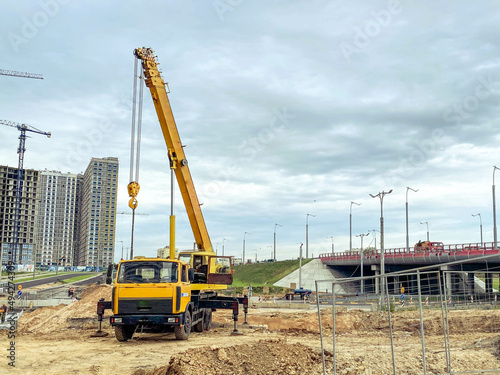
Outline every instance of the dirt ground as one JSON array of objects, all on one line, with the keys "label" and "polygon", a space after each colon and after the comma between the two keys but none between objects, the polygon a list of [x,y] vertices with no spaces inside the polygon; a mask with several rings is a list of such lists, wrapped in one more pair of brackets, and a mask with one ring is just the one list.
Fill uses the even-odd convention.
[{"label": "dirt ground", "polygon": [[[268,309],[250,309],[248,320],[252,328],[239,327],[242,335],[232,336],[232,321],[230,311],[218,311],[213,313],[214,327],[208,332],[192,333],[187,341],[176,340],[173,333],[160,334],[138,333],[129,342],[117,342],[106,317],[102,329],[110,335],[102,338],[89,337],[96,329],[96,303],[101,298],[110,299],[111,290],[109,286],[90,286],[84,293],[81,300],[69,305],[41,308],[23,315],[19,321],[16,340],[16,369],[9,369],[9,373],[30,374],[128,374],[132,375],[257,374],[322,374],[322,361],[318,317],[315,308],[308,311]],[[336,313],[336,374],[393,374],[393,366],[387,313],[352,310]],[[500,310],[449,311],[449,328],[452,370],[456,372],[500,369]],[[396,374],[422,374],[422,339],[420,335],[420,319],[418,310],[391,313]],[[424,315],[426,366],[428,374],[446,374],[446,356],[440,310],[425,310]],[[333,325],[331,308],[324,308],[321,318],[324,335],[325,362],[328,374],[333,374]],[[7,351],[9,342],[4,330],[4,346]],[[9,360],[2,358],[2,369]]]}]

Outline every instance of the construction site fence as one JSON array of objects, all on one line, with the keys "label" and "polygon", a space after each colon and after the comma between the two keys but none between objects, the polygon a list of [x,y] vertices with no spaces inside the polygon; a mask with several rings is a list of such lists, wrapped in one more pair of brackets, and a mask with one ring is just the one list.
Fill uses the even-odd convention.
[{"label": "construction site fence", "polygon": [[[417,269],[410,272],[399,272],[396,277],[392,274],[365,277],[349,278],[334,280],[316,281],[311,299],[315,301],[318,315],[320,339],[323,363],[323,373],[336,374],[344,373],[337,367],[336,358],[339,353],[349,353],[353,348],[344,348],[337,343],[336,318],[343,304],[363,304],[371,306],[371,310],[375,309],[386,314],[388,323],[387,329],[382,329],[383,334],[373,342],[363,341],[363,351],[374,351],[387,358],[392,367],[388,374],[405,373],[405,360],[410,344],[400,337],[395,338],[392,321],[392,314],[397,311],[411,310],[418,311],[419,319],[419,332],[421,340],[420,368],[418,373],[426,375],[428,373],[427,358],[432,356],[432,362],[441,361],[441,368],[445,369],[444,374],[467,374],[500,373],[500,368],[475,368],[463,369],[463,356],[460,371],[454,369],[454,361],[458,361],[454,353],[461,350],[450,338],[449,311],[456,309],[495,309],[500,302],[498,295],[498,284],[493,285],[492,292],[487,293],[481,288],[482,280],[474,280],[476,292],[466,293],[462,288],[464,280],[456,275],[461,272],[432,270],[422,271]],[[426,334],[424,319],[431,311],[439,311],[442,340],[432,340],[426,341],[426,336],[430,336],[430,332]],[[343,286],[354,283],[359,286],[363,283],[377,284],[379,288],[379,294],[339,294],[337,290],[344,290]],[[328,308],[332,309],[332,321],[333,333],[324,333],[321,312]],[[412,295],[405,294],[400,280],[412,280],[417,286]],[[489,278],[500,277],[500,268],[481,271],[483,276]],[[500,332],[500,320],[494,319],[489,326],[492,334]],[[327,369],[325,359],[325,350],[333,353],[333,367]],[[399,294],[389,293],[389,291],[401,290]],[[434,353],[445,353],[437,358]],[[372,327],[376,330],[381,327]]]}]

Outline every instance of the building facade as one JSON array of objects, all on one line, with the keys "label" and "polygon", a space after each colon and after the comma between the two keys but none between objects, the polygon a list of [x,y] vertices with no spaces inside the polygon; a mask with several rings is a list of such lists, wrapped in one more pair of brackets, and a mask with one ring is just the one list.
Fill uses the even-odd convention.
[{"label": "building facade", "polygon": [[[21,188],[22,192],[19,210],[19,226],[16,252],[16,259],[12,260],[17,264],[32,264],[35,241],[35,222],[36,200],[38,178],[39,172],[35,170],[27,169],[22,170],[22,181]],[[6,166],[0,166],[0,245],[2,265],[6,264],[12,259],[14,250],[13,242],[15,227],[16,192],[18,169]]]},{"label": "building facade", "polygon": [[92,158],[83,176],[81,187],[81,194],[79,220],[78,266],[103,267],[113,262],[114,254],[118,176],[118,159],[113,157],[106,158]]},{"label": "building facade", "polygon": [[74,261],[75,251],[77,247],[77,240],[75,237],[77,224],[79,197],[79,183],[81,183],[81,176],[68,173],[64,174],[60,172],[44,170],[39,172],[39,179],[37,193],[36,228],[36,257],[35,264],[44,266],[51,265],[71,266],[75,265]]},{"label": "building facade", "polygon": [[[83,175],[50,171],[23,170],[22,197],[20,203],[16,264],[46,266],[50,265],[101,267],[113,262],[114,254],[118,176],[118,159],[113,157],[92,159]],[[11,258],[14,247],[16,187],[17,181],[17,168],[0,165],[0,245],[2,265],[6,265]]]}]

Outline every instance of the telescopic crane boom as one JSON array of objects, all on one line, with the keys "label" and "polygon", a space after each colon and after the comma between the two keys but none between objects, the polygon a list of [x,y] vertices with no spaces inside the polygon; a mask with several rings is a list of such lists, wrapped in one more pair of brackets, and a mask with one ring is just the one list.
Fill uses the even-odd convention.
[{"label": "telescopic crane boom", "polygon": [[20,140],[17,152],[19,154],[16,186],[14,227],[12,249],[10,255],[10,260],[15,264],[17,260],[21,263],[22,261],[22,251],[20,251],[19,259],[17,259],[17,247],[19,231],[20,211],[20,207],[22,195],[23,168],[25,148],[26,132],[31,132],[47,136],[49,138],[51,137],[51,133],[42,131],[32,126],[5,120],[0,120],[0,124],[16,128],[21,132],[19,139]]},{"label": "telescopic crane boom", "polygon": [[154,53],[152,48],[143,48],[134,49],[134,54],[142,63],[146,86],[150,89],[151,94],[166,144],[171,163],[171,167],[174,171],[178,184],[189,219],[196,243],[197,250],[214,254],[209,236],[189,169],[188,164],[179,135],[171,108],[165,86],[165,83],[160,74]]}]

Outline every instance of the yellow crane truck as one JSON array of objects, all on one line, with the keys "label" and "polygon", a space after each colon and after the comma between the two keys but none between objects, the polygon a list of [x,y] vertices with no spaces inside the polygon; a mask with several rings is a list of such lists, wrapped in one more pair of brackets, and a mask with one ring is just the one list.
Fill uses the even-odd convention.
[{"label": "yellow crane truck", "polygon": [[[233,333],[237,333],[237,323],[240,303],[244,306],[245,324],[248,310],[248,297],[226,297],[218,295],[217,291],[225,289],[232,284],[232,266],[230,257],[218,256],[213,250],[176,125],[171,109],[165,85],[159,71],[154,53],[151,48],[139,48],[134,51],[135,57],[141,62],[146,85],[150,91],[168,151],[171,169],[175,174],[189,219],[196,243],[195,250],[179,252],[179,259],[175,259],[174,231],[175,227],[171,215],[170,226],[170,255],[168,259],[139,257],[129,260],[122,260],[118,265],[111,301],[99,300],[97,307],[99,328],[96,334],[102,333],[101,325],[105,309],[112,309],[110,323],[114,328],[117,341],[128,341],[136,331],[163,332],[173,330],[177,339],[186,340],[192,331],[201,332],[211,329],[212,311],[219,309],[233,309],[234,328]],[[108,273],[108,283],[112,278]]]}]

